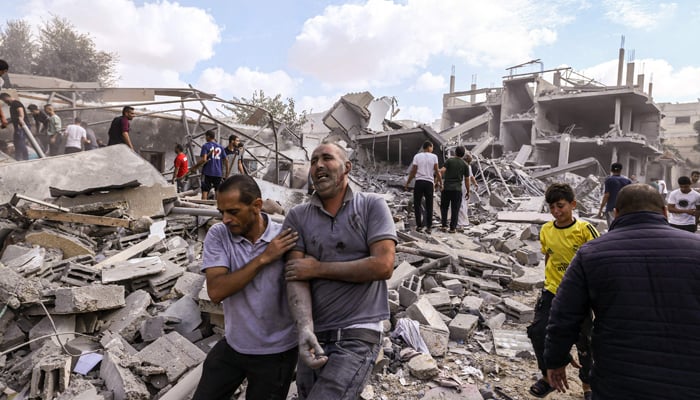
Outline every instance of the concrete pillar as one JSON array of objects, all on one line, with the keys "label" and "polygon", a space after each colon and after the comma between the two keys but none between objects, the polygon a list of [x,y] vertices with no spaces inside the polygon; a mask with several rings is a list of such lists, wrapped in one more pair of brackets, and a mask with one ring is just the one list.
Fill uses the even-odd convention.
[{"label": "concrete pillar", "polygon": [[624,107],[622,110],[622,119],[621,123],[622,133],[624,134],[628,133],[632,131],[632,108],[630,107]]},{"label": "concrete pillar", "polygon": [[626,84],[629,88],[634,86],[634,81],[635,63],[630,61],[627,65],[627,69]]},{"label": "concrete pillar", "polygon": [[560,140],[558,164],[559,168],[568,164],[570,148],[571,138],[569,134],[562,134]]},{"label": "concrete pillar", "polygon": [[617,146],[614,146],[613,145],[611,158],[610,165],[606,166],[608,170],[612,164],[612,163],[618,162],[618,151]]},{"label": "concrete pillar", "polygon": [[553,84],[558,87],[562,86],[561,85],[561,73],[558,71],[556,71],[553,76]]},{"label": "concrete pillar", "polygon": [[621,86],[622,84],[623,67],[624,63],[624,48],[621,47],[619,50],[618,66],[617,85],[617,86]]},{"label": "concrete pillar", "polygon": [[643,91],[644,89],[644,85],[645,75],[643,74],[638,74],[637,79],[637,87],[639,87],[639,89]]},{"label": "concrete pillar", "polygon": [[649,82],[648,89],[648,95],[651,99],[652,97],[652,92],[653,86],[652,82]]},{"label": "concrete pillar", "polygon": [[[470,101],[472,104],[475,103],[476,99],[476,94],[472,93],[470,96]],[[477,85],[474,83],[472,83],[470,87],[471,92],[472,91],[474,91],[477,89]]]},{"label": "concrete pillar", "polygon": [[621,129],[621,98],[617,97],[615,100],[614,120],[613,122],[618,131]]},{"label": "concrete pillar", "polygon": [[450,77],[449,93],[454,93],[455,89],[455,73],[454,66],[452,66],[452,71]]}]

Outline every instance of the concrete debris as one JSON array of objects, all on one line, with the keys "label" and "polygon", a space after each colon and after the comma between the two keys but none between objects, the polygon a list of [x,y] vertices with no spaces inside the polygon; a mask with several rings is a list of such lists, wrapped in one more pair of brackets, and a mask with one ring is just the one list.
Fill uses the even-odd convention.
[{"label": "concrete debris", "polygon": [[[224,336],[223,305],[213,303],[207,295],[205,276],[200,272],[204,236],[219,215],[214,201],[201,201],[198,192],[179,193],[146,161],[119,145],[92,152],[0,165],[0,209],[0,301],[7,306],[0,315],[0,352],[0,382],[6,389],[35,398],[84,399],[189,399],[197,384],[206,353]],[[537,370],[525,330],[544,279],[544,262],[539,243],[539,226],[552,219],[542,196],[548,183],[564,180],[577,189],[579,216],[605,229],[604,222],[596,218],[601,177],[593,174],[590,159],[557,167],[532,165],[543,150],[524,143],[501,156],[500,141],[473,133],[491,126],[490,120],[499,116],[485,109],[451,125],[444,135],[427,126],[407,126],[372,116],[370,110],[379,109],[367,92],[341,98],[324,120],[333,137],[341,137],[358,147],[347,149],[353,158],[352,189],[381,193],[393,211],[399,237],[394,273],[387,283],[392,320],[384,322],[388,333],[403,320],[412,323],[412,341],[400,335],[385,339],[370,383],[360,397],[365,399],[478,398],[524,398]],[[402,191],[410,151],[429,138],[443,150],[465,137],[475,158],[472,167],[479,187],[472,186],[467,223],[455,232],[439,231],[439,199],[436,195],[432,233],[416,232],[411,193]],[[256,176],[264,198],[264,210],[280,222],[289,208],[307,199],[305,184],[309,162],[296,160],[288,166],[292,189]],[[82,177],[65,176],[67,162],[84,164],[89,173]],[[418,336],[422,353],[403,360],[400,356]],[[46,176],[27,189],[27,177],[39,170]],[[114,159],[123,160],[124,167],[114,172]],[[484,154],[500,154],[497,159],[484,158]],[[275,176],[269,168],[260,174]],[[467,372],[484,371],[480,376]]]}]

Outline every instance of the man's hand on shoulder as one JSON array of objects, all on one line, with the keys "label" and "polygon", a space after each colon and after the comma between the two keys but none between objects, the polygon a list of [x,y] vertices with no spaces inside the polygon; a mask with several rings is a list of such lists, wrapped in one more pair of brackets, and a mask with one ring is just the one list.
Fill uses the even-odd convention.
[{"label": "man's hand on shoulder", "polygon": [[298,238],[298,233],[294,231],[290,228],[286,228],[272,240],[263,253],[261,261],[264,264],[268,264],[282,257],[287,252],[293,248]]},{"label": "man's hand on shoulder", "polygon": [[298,258],[287,261],[285,268],[285,279],[288,281],[307,281],[316,277],[315,273],[317,272],[320,265],[320,263],[316,258],[307,255],[303,258]]}]

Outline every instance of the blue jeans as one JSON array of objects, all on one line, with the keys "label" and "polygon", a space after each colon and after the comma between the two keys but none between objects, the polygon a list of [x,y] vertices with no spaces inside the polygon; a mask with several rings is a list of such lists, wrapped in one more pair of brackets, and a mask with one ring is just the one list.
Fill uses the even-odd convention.
[{"label": "blue jeans", "polygon": [[315,370],[311,369],[302,362],[298,362],[297,373],[297,383],[299,398],[303,400],[353,400],[359,397],[371,374],[379,351],[379,344],[373,344],[353,339],[321,344],[328,359],[327,363],[319,369]]}]

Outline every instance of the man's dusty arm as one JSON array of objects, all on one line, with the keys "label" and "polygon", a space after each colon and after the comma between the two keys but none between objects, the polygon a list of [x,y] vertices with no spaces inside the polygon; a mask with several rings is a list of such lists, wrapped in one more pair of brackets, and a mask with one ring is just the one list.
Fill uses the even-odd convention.
[{"label": "man's dusty arm", "polygon": [[416,175],[417,171],[417,165],[413,165],[410,172],[404,187],[407,190],[410,183]]},{"label": "man's dusty arm", "polygon": [[599,216],[602,215],[604,207],[606,206],[609,198],[610,193],[608,192],[606,192],[603,197],[601,201],[601,203],[598,214]]},{"label": "man's dusty arm", "polygon": [[[298,334],[299,350],[299,358],[308,366],[315,369],[324,365],[327,360],[321,347],[314,333],[314,329],[312,311],[312,302],[309,281],[291,281],[287,280],[287,294],[290,311],[295,321]],[[297,251],[290,251],[287,256],[287,263],[304,258],[304,253]]]},{"label": "man's dusty arm", "polygon": [[134,148],[132,143],[130,139],[129,132],[127,131],[125,131],[122,133],[124,141],[133,151],[134,149]]},{"label": "man's dusty arm", "polygon": [[370,256],[355,260],[338,262],[320,262],[312,257],[288,259],[285,270],[285,280],[290,281],[305,281],[316,278],[335,280],[357,283],[389,279],[393,272],[395,253],[395,242],[391,239],[383,239],[370,244]]},{"label": "man's dusty arm", "polygon": [[205,270],[207,282],[207,288],[208,294],[213,302],[218,303],[227,297],[232,295],[243,289],[249,282],[253,280],[260,270],[272,262],[276,261],[294,246],[299,235],[290,229],[286,229],[273,239],[262,254],[254,258],[242,268],[235,271],[231,271],[226,267],[213,267]]}]

